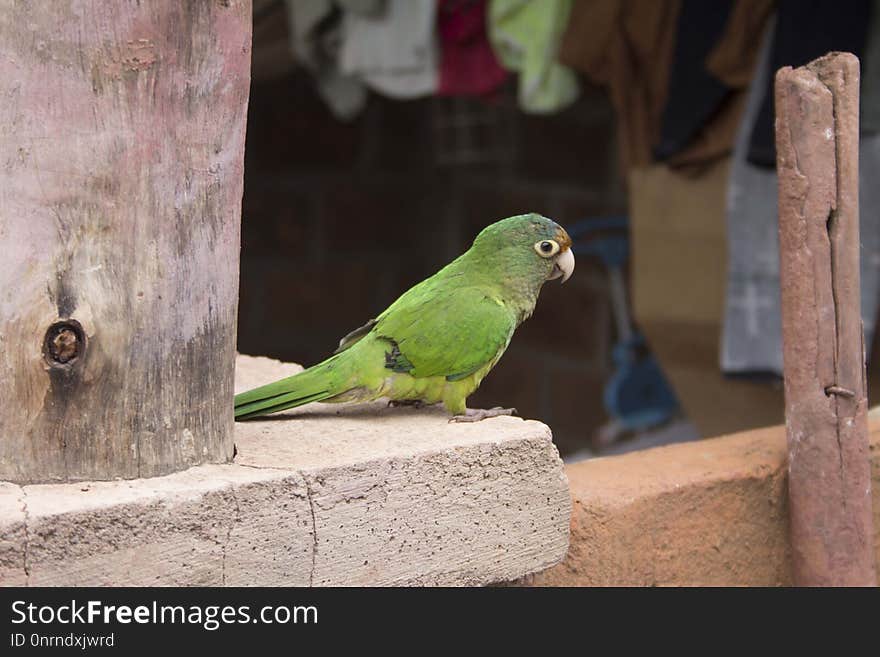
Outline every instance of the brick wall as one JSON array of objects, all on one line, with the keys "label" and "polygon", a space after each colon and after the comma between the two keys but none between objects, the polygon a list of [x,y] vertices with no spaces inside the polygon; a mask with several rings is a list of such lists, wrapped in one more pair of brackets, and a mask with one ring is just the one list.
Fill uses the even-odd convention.
[{"label": "brick wall", "polygon": [[[505,216],[535,210],[566,224],[584,217],[623,212],[625,200],[617,172],[611,110],[603,94],[588,92],[573,108],[551,117],[529,117],[516,110],[511,89],[493,106],[448,98],[401,102],[372,96],[364,114],[349,124],[336,121],[314,93],[309,78],[298,72],[287,78],[253,85],[249,113],[243,214],[239,341],[239,351],[311,364],[326,358],[343,335],[382,310],[400,294],[464,251],[482,227]],[[609,348],[614,339],[603,269],[582,257],[573,278],[564,286],[546,285],[534,316],[519,329],[507,353],[470,401],[470,406],[516,406],[522,415],[548,421],[563,454],[586,446],[594,430],[606,420],[601,403],[601,390],[609,372]]]}]

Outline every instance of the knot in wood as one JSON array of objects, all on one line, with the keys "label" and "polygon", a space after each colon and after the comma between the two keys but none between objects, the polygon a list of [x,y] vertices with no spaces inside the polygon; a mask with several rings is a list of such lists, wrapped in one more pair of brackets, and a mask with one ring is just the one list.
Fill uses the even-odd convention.
[{"label": "knot in wood", "polygon": [[44,340],[44,355],[48,363],[54,367],[68,365],[78,358],[83,353],[85,345],[84,333],[80,324],[74,320],[64,320],[52,324],[47,330]]}]

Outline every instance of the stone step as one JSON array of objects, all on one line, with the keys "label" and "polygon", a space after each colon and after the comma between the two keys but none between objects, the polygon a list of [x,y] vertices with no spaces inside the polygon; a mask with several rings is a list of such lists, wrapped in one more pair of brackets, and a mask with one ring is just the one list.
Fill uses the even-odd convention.
[{"label": "stone step", "polygon": [[[384,401],[365,405],[314,404],[263,419],[235,424],[237,455],[233,464],[197,466],[171,475],[146,479],[43,485],[0,484],[0,583],[7,585],[261,585],[269,586],[348,585],[483,585],[515,579],[557,564],[567,552],[571,506],[567,481],[548,426],[536,421],[501,417],[470,424],[450,424],[441,409],[388,408]],[[236,390],[242,390],[298,371],[299,366],[241,355],[237,361]]]}]

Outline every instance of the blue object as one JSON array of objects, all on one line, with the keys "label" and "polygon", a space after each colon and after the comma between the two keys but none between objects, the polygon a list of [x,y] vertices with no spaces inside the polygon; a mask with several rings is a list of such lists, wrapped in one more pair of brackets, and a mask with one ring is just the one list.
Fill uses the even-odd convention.
[{"label": "blue object", "polygon": [[568,231],[572,239],[574,253],[599,258],[608,270],[611,301],[618,333],[618,341],[611,352],[615,371],[604,387],[603,402],[608,414],[624,429],[632,431],[645,430],[665,423],[676,413],[679,404],[660,367],[648,349],[643,336],[632,326],[623,275],[623,268],[629,258],[628,218],[624,216],[590,218],[576,223]]},{"label": "blue object", "polygon": [[604,407],[625,429],[636,431],[650,428],[661,425],[670,420],[680,405],[654,357],[646,351],[643,337],[638,333],[634,333],[628,341],[617,343],[613,348],[612,357],[616,370],[606,384],[603,396]]},{"label": "blue object", "polygon": [[598,257],[609,268],[622,268],[628,259],[629,253],[628,226],[628,219],[624,216],[616,216],[582,220],[571,226],[568,232],[573,241],[573,253]]}]

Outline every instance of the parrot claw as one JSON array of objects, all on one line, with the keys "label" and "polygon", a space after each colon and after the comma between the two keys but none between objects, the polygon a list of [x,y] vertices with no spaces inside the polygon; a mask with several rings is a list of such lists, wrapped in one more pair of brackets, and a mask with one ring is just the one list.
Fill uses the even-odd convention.
[{"label": "parrot claw", "polygon": [[450,418],[448,422],[477,422],[488,418],[502,416],[513,416],[518,414],[516,408],[509,408],[495,407],[491,409],[466,409],[465,415],[456,415]]}]

